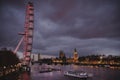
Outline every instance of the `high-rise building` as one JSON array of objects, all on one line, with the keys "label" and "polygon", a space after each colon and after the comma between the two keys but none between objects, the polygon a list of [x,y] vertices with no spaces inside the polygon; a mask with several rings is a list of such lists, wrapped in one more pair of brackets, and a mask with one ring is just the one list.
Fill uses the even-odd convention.
[{"label": "high-rise building", "polygon": [[38,53],[38,62],[41,58],[40,57],[40,53]]},{"label": "high-rise building", "polygon": [[73,58],[73,62],[78,62],[78,54],[76,48],[74,49]]}]

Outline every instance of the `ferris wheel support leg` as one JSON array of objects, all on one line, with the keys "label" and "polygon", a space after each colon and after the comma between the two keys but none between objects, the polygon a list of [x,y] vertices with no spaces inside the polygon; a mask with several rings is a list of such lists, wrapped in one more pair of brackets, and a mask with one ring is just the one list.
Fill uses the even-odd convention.
[{"label": "ferris wheel support leg", "polygon": [[17,46],[14,51],[15,55],[16,54],[22,42],[23,42],[24,36],[23,36],[19,42]]}]

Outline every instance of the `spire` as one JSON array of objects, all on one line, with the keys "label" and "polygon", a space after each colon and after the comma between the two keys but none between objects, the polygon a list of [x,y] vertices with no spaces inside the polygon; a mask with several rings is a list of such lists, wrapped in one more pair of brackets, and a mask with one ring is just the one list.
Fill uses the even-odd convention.
[{"label": "spire", "polygon": [[74,52],[77,52],[76,48],[75,47]]}]

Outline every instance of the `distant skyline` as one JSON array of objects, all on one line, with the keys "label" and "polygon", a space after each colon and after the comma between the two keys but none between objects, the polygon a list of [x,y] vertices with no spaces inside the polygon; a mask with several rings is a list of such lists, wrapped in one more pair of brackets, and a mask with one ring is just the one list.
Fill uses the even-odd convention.
[{"label": "distant skyline", "polygon": [[[18,32],[23,32],[24,30],[25,18],[25,12],[26,6],[28,1],[32,1],[34,5],[35,12],[34,13],[34,20],[35,18],[34,25],[34,30],[33,49],[32,53],[38,53],[52,55],[58,56],[60,50],[63,50],[67,56],[72,56],[75,48],[77,49],[79,56],[96,54],[115,55],[120,55],[120,4],[119,6],[120,1],[118,0],[0,0],[0,47],[9,47],[13,49],[15,49],[16,46],[21,37],[21,36],[18,35]],[[21,49],[18,51],[21,52]]]}]

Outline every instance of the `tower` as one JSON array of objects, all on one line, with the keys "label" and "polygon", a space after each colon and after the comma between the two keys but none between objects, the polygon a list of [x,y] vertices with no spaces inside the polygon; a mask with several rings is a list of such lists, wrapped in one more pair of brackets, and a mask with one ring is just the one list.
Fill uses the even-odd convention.
[{"label": "tower", "polygon": [[61,50],[59,53],[59,57],[61,60],[64,56],[65,58],[65,53]]},{"label": "tower", "polygon": [[78,62],[78,54],[76,48],[74,49],[73,58],[73,62]]}]

